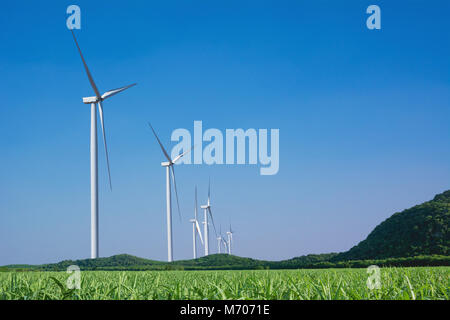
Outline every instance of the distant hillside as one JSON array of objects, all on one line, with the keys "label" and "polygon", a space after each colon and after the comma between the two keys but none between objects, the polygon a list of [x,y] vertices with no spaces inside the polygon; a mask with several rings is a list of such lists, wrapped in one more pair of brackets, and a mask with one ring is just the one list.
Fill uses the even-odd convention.
[{"label": "distant hillside", "polygon": [[332,261],[337,255],[335,252],[330,254],[308,255],[280,261],[267,261],[241,257],[225,254],[214,254],[196,259],[188,260],[182,260],[169,263],[145,259],[125,254],[113,256],[106,258],[75,260],[66,260],[58,263],[41,265],[12,265],[0,267],[0,272],[9,271],[65,271],[69,265],[78,265],[82,271],[101,271],[152,271],[175,270],[246,270],[269,269],[344,268],[361,268],[375,264],[381,266],[450,266],[450,256],[421,256],[406,258],[395,258],[379,260],[370,260]]},{"label": "distant hillside", "polygon": [[450,213],[450,190],[449,190],[435,196],[432,200],[395,214],[380,224],[369,234],[367,238],[348,251],[340,254],[331,260],[335,261],[394,258],[401,257],[410,257],[420,255],[450,255],[450,235],[449,231]]},{"label": "distant hillside", "polygon": [[269,262],[225,254],[214,254],[196,259],[186,260],[180,260],[169,263],[160,261],[150,260],[126,254],[122,254],[105,258],[74,260],[66,260],[58,263],[32,266],[15,267],[9,266],[4,266],[13,269],[30,269],[52,271],[66,270],[69,265],[77,265],[83,270],[183,270],[208,269],[212,270],[223,269],[254,269],[267,266]]},{"label": "distant hillside", "polygon": [[290,259],[277,262],[272,262],[276,264],[272,267],[279,267],[284,269],[297,268],[308,268],[326,263],[330,261],[339,254],[337,253],[330,253],[326,254],[311,254]]},{"label": "distant hillside", "polygon": [[203,268],[208,269],[228,269],[237,268],[248,269],[252,268],[263,267],[267,265],[268,261],[259,260],[232,255],[224,254],[212,254],[207,256],[201,257],[197,259],[186,260],[182,260],[176,261],[172,263],[173,265],[182,266],[186,269],[192,268],[193,269]]},{"label": "distant hillside", "polygon": [[432,200],[395,214],[380,224],[370,233],[366,239],[348,251],[343,253],[313,254],[280,261],[267,261],[241,257],[225,254],[214,254],[196,259],[188,260],[181,260],[169,263],[141,258],[125,254],[117,255],[105,258],[74,260],[67,260],[57,263],[41,265],[12,265],[0,267],[0,271],[14,270],[19,271],[35,270],[54,271],[65,271],[68,266],[77,265],[83,270],[224,270],[322,268],[366,267],[373,264],[381,266],[450,266],[450,234],[448,229],[450,214],[450,190],[436,196]]},{"label": "distant hillside", "polygon": [[81,270],[106,270],[111,268],[116,269],[132,269],[136,267],[140,267],[144,268],[150,266],[159,266],[165,264],[163,262],[141,258],[134,256],[126,254],[122,254],[104,258],[91,259],[71,260],[65,260],[58,263],[35,266],[35,268],[46,270],[66,270],[67,267],[71,265],[75,265],[79,266]]}]

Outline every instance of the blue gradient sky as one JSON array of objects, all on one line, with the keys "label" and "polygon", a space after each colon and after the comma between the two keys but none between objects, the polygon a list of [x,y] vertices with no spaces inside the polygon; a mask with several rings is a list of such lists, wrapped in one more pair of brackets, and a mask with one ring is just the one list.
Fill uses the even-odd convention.
[{"label": "blue gradient sky", "polygon": [[[260,176],[258,166],[180,166],[176,168],[183,218],[182,223],[174,216],[174,259],[191,258],[191,225],[187,222],[193,213],[194,184],[199,186],[199,203],[206,199],[208,177],[212,178],[212,203],[216,221],[224,229],[231,218],[235,231],[235,254],[264,259],[283,259],[304,254],[347,250],[360,241],[379,223],[395,212],[427,200],[449,188],[450,174],[450,35],[448,21],[450,3],[446,1],[216,1],[144,1],[4,2],[0,14],[0,91],[0,265],[12,263],[42,263],[90,257],[89,106],[81,104],[81,97],[93,95],[70,33],[65,26],[67,5],[78,4],[82,11],[82,27],[77,36],[93,75],[101,91],[135,82],[139,85],[107,101],[105,111],[114,192],[109,192],[103,150],[99,148],[100,196],[100,256],[127,253],[158,260],[166,260],[164,171],[160,166],[163,156],[146,123],[151,121],[168,148],[171,131],[177,128],[193,129],[193,120],[202,120],[204,128],[280,128],[280,172],[274,176]],[[365,28],[367,6],[376,3],[382,8],[382,28],[379,32]]]}]

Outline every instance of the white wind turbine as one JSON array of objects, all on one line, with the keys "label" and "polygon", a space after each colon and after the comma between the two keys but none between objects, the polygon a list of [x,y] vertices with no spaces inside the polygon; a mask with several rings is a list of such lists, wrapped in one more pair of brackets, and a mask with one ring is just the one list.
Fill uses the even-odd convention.
[{"label": "white wind turbine", "polygon": [[208,190],[208,196],[207,203],[206,205],[202,205],[201,208],[204,209],[204,222],[203,220],[204,228],[204,235],[205,239],[204,242],[205,256],[209,255],[209,230],[208,217],[208,213],[211,218],[215,233],[217,235],[211,210],[210,199],[210,183],[209,181]]},{"label": "white wind turbine", "polygon": [[195,259],[197,258],[197,254],[196,249],[197,249],[196,244],[196,233],[198,232],[201,242],[203,245],[203,241],[201,232],[197,217],[197,210],[198,206],[197,201],[197,187],[195,187],[195,204],[194,215],[194,219],[190,219],[190,221],[193,225],[193,258]]},{"label": "white wind turbine", "polygon": [[226,254],[228,251],[228,244],[224,237],[222,237],[222,242],[224,246],[225,252]]},{"label": "white wind turbine", "polygon": [[223,239],[221,231],[221,225],[219,228],[219,233],[216,239],[217,239],[218,243],[218,252],[220,255],[221,251],[221,247],[223,243]]},{"label": "white wind turbine", "polygon": [[231,222],[230,225],[229,231],[226,232],[228,239],[228,254],[232,255],[232,243],[233,241],[232,236],[234,232],[231,227]]},{"label": "white wind turbine", "polygon": [[[172,176],[172,180],[174,187],[177,203],[178,212],[181,220],[181,214],[180,210],[175,177],[174,169],[173,165],[182,157],[189,152],[192,148],[182,153],[177,156],[172,160],[163,146],[155,131],[149,122],[149,125],[162,150],[164,155],[168,161],[166,162],[162,162],[160,166],[166,167],[166,194],[167,216],[167,226],[168,248],[168,262],[173,262],[173,252],[172,229],[172,220],[171,197],[171,187],[170,176]],[[172,174],[169,174],[171,170]]]},{"label": "white wind turbine", "polygon": [[111,178],[108,153],[106,139],[102,101],[135,85],[135,83],[127,86],[107,91],[101,95],[95,83],[84,58],[73,31],[71,30],[72,35],[78,50],[91,86],[95,92],[95,96],[83,98],[83,104],[91,104],[91,117],[90,140],[90,160],[91,182],[91,258],[98,258],[99,254],[98,228],[99,230],[98,217],[99,210],[98,201],[98,157],[97,124],[96,103],[98,107],[102,130],[103,139],[105,150],[108,173],[109,183],[110,189],[112,190]]}]

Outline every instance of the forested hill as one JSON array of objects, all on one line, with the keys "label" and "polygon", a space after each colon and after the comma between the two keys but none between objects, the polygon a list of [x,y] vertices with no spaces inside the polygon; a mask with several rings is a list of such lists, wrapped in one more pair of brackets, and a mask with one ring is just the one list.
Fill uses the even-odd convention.
[{"label": "forested hill", "polygon": [[123,254],[105,258],[75,260],[67,260],[57,263],[41,265],[12,265],[0,267],[0,271],[17,270],[33,270],[64,271],[69,265],[77,265],[83,270],[194,270],[255,269],[288,269],[303,268],[364,267],[374,264],[382,266],[417,266],[450,265],[450,234],[448,229],[450,220],[450,190],[436,196],[432,200],[395,214],[380,224],[370,233],[366,239],[345,253],[313,254],[280,261],[266,261],[223,254],[215,254],[196,259],[175,261],[171,263],[151,260]]},{"label": "forested hill", "polygon": [[339,254],[331,260],[335,261],[359,260],[372,259],[381,259],[403,257],[410,257],[420,255],[450,255],[450,235],[449,231],[450,213],[450,190],[449,190],[435,196],[433,200],[415,206],[409,209],[396,213],[376,227],[368,236],[367,238],[346,252]]}]

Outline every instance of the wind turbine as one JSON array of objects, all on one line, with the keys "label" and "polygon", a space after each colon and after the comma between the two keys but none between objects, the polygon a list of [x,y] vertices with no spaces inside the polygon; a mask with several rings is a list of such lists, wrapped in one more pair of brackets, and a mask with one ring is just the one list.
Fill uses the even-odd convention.
[{"label": "wind turbine", "polygon": [[83,97],[83,104],[91,104],[91,117],[90,140],[90,160],[91,182],[91,258],[98,258],[99,254],[98,228],[99,230],[98,219],[99,208],[98,203],[98,161],[97,116],[96,103],[98,107],[102,130],[103,139],[105,150],[108,174],[110,190],[112,190],[111,178],[109,161],[107,145],[105,131],[102,101],[135,85],[136,83],[119,88],[107,91],[101,95],[95,83],[84,58],[73,31],[71,30],[72,35],[78,50],[91,86],[94,90],[95,96],[87,97]]},{"label": "wind turbine", "polygon": [[228,244],[226,240],[225,241],[224,237],[222,237],[222,242],[224,246],[226,254],[228,251]]},{"label": "wind turbine", "polygon": [[231,227],[231,223],[230,222],[230,227],[228,232],[226,232],[228,239],[228,254],[232,255],[232,240],[233,242],[232,236],[234,232],[233,231]]},{"label": "wind turbine", "polygon": [[218,252],[220,255],[221,251],[221,247],[223,240],[221,230],[221,225],[219,228],[219,234],[217,238],[216,238],[218,242]]},{"label": "wind turbine", "polygon": [[190,219],[190,221],[193,225],[193,258],[195,259],[197,258],[196,245],[196,232],[198,232],[201,242],[203,245],[203,241],[200,228],[197,217],[197,207],[198,209],[197,200],[197,187],[195,187],[195,204],[194,215],[194,219]]},{"label": "wind turbine", "polygon": [[208,195],[207,204],[201,206],[201,209],[204,209],[204,223],[203,221],[204,226],[204,230],[205,240],[204,242],[205,256],[209,255],[209,232],[208,217],[208,213],[211,218],[213,225],[216,236],[217,235],[211,210],[210,199],[210,182],[209,180],[208,191]]},{"label": "wind turbine", "polygon": [[[166,194],[167,216],[167,220],[168,254],[168,263],[173,261],[172,221],[171,196],[171,186],[170,177],[171,175],[174,188],[177,202],[177,206],[180,219],[181,219],[181,214],[180,210],[178,197],[176,183],[175,174],[173,165],[181,158],[191,150],[192,148],[178,155],[173,159],[170,158],[168,154],[150,123],[148,123],[159,144],[164,155],[168,161],[163,163],[162,161],[161,166],[166,167]],[[169,173],[172,172],[172,174]]]}]

